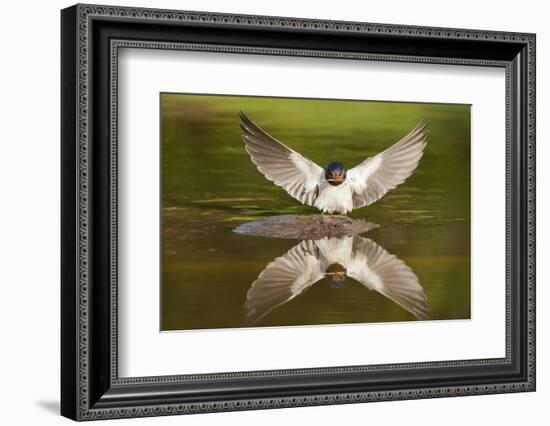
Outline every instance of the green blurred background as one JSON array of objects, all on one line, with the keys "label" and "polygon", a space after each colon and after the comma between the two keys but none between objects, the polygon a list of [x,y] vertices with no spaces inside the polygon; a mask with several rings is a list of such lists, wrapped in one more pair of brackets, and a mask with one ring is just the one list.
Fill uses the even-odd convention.
[{"label": "green blurred background", "polygon": [[[239,224],[273,215],[317,213],[316,209],[301,205],[280,188],[265,179],[251,162],[242,142],[238,114],[241,110],[271,135],[324,167],[332,160],[340,160],[348,169],[395,143],[421,121],[427,122],[430,130],[427,147],[418,168],[408,180],[373,205],[354,211],[350,216],[379,224],[379,228],[364,234],[404,261],[415,271],[427,296],[432,319],[470,319],[470,105],[323,100],[173,94],[162,93],[161,97],[162,191],[162,299],[161,330],[174,330],[244,327],[245,321],[242,307],[249,287],[266,265],[299,242],[239,235],[231,231]],[[256,326],[271,326],[405,321],[414,320],[413,316],[386,298],[349,279],[342,288],[332,289],[324,279],[307,292],[270,313]]]}]

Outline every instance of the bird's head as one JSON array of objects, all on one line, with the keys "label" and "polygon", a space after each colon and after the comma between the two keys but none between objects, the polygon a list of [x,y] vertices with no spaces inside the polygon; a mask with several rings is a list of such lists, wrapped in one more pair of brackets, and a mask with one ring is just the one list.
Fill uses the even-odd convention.
[{"label": "bird's head", "polygon": [[329,265],[325,272],[325,277],[329,280],[331,288],[339,288],[343,286],[346,280],[347,272],[345,267],[338,263],[334,263]]},{"label": "bird's head", "polygon": [[346,170],[343,165],[343,164],[337,161],[334,161],[329,164],[325,170],[325,178],[332,186],[337,186],[344,182],[346,178]]}]

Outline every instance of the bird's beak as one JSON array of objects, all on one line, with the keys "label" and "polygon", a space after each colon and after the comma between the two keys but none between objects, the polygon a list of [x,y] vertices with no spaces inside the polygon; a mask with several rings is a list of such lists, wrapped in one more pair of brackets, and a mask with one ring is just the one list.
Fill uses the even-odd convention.
[{"label": "bird's beak", "polygon": [[344,182],[345,178],[345,174],[342,172],[336,171],[332,171],[330,174],[329,178],[326,180],[329,182],[336,183],[340,184],[340,183]]},{"label": "bird's beak", "polygon": [[341,285],[345,282],[347,275],[346,268],[339,264],[335,263],[330,265],[326,270],[324,276],[328,279],[333,283]]},{"label": "bird's beak", "polygon": [[329,274],[331,280],[337,282],[337,283],[341,283],[345,281],[347,276],[345,272],[337,272],[335,273]]},{"label": "bird's beak", "polygon": [[343,286],[345,282],[347,277],[346,273],[336,272],[333,273],[331,273],[325,274],[325,279],[326,277],[329,281],[329,285],[333,288],[339,288]]}]

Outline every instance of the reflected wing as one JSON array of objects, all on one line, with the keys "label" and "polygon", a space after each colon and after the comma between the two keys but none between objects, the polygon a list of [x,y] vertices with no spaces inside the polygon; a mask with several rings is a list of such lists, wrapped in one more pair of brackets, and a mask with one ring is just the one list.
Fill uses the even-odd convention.
[{"label": "reflected wing", "polygon": [[304,204],[312,206],[318,192],[318,186],[324,170],[312,161],[281,143],[264,131],[248,118],[242,111],[240,115],[243,141],[252,161],[268,180],[283,188],[293,197]]},{"label": "reflected wing", "polygon": [[429,309],[426,297],[417,277],[410,267],[397,257],[389,253],[383,248],[371,240],[357,236],[354,245],[354,257],[347,266],[348,275],[370,289],[378,292],[391,300],[421,320],[429,318]]},{"label": "reflected wing", "polygon": [[249,323],[254,323],[258,321],[276,308],[286,303],[307,290],[316,282],[323,278],[319,263],[317,250],[313,241],[304,241],[290,249],[287,253],[268,264],[251,286],[247,294],[247,299],[244,305],[245,313]]},{"label": "reflected wing", "polygon": [[372,204],[383,196],[389,191],[405,181],[415,170],[426,146],[427,131],[427,124],[419,123],[413,130],[402,139],[384,151],[373,157],[368,158],[348,172],[348,177],[352,183],[352,187],[354,191],[353,200],[353,207],[358,208]]}]

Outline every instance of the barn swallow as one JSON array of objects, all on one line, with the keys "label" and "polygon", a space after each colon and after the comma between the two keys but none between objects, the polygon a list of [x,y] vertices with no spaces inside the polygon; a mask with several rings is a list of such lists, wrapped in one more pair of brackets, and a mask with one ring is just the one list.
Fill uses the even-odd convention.
[{"label": "barn swallow", "polygon": [[263,130],[241,111],[240,115],[242,135],[246,150],[259,171],[269,180],[286,190],[291,196],[303,204],[317,208],[324,213],[345,215],[356,209],[369,205],[380,199],[390,190],[403,183],[417,168],[427,142],[427,124],[421,122],[401,140],[375,156],[366,159],[348,171],[340,161],[333,161],[324,169],[308,158],[283,144]]},{"label": "barn swallow", "polygon": [[379,293],[394,302],[419,320],[429,319],[429,309],[426,296],[417,276],[405,262],[387,251],[372,240],[359,236],[351,236],[340,238],[325,238],[318,240],[304,240],[268,264],[248,290],[244,308],[248,324],[255,324],[275,309],[301,295],[322,279],[326,279],[331,287],[336,288],[342,287],[348,278],[359,283],[368,289]]}]

